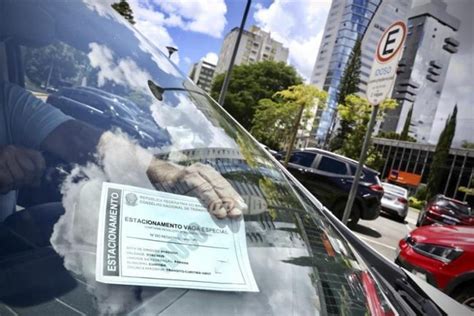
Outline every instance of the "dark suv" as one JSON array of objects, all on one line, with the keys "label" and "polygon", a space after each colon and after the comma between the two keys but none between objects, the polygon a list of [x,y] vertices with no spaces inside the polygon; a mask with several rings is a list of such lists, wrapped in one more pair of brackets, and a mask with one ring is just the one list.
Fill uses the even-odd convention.
[{"label": "dark suv", "polygon": [[[288,166],[289,171],[311,192],[341,220],[357,166],[357,161],[324,150],[311,148],[303,150],[294,151],[290,158]],[[378,175],[377,171],[364,167],[363,172],[353,207],[349,224],[355,225],[360,218],[367,220],[371,220],[375,219],[379,216],[383,191]]]}]

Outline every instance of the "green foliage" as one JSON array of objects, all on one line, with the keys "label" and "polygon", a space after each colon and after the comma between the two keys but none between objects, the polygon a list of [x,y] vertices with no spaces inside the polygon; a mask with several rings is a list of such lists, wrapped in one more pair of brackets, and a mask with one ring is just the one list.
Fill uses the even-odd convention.
[{"label": "green foliage", "polygon": [[[301,84],[302,80],[293,67],[289,66],[282,62],[266,61],[244,65],[238,65],[234,67],[224,103],[224,108],[249,131],[252,127],[252,123],[256,109],[261,99],[271,99],[276,92],[286,89],[291,86]],[[222,86],[225,74],[219,74],[214,79],[211,90],[211,96],[217,100]]]},{"label": "green foliage", "polygon": [[408,202],[409,200],[409,206],[416,209],[421,210],[423,207],[425,202],[424,200],[420,200],[415,197],[411,196],[413,197],[409,197]]},{"label": "green foliage", "polygon": [[[366,99],[356,95],[350,95],[346,97],[344,104],[340,104],[338,107],[338,112],[342,120],[345,120],[350,131],[344,140],[341,148],[337,152],[350,158],[359,159],[363,143],[369,122],[373,106]],[[366,164],[373,168],[378,168],[382,162],[382,157],[373,146],[369,146]],[[397,105],[396,101],[392,99],[387,99],[380,105],[378,119],[382,118],[382,114],[385,110],[395,108]]]},{"label": "green foliage", "polygon": [[472,142],[470,142],[466,140],[464,140],[461,145],[462,148],[467,149],[474,149],[474,143]]},{"label": "green foliage", "polygon": [[444,129],[441,133],[433,156],[433,160],[430,167],[430,172],[428,177],[427,188],[427,198],[431,198],[439,192],[441,191],[441,187],[445,178],[446,171],[444,165],[448,158],[453,139],[455,134],[456,124],[457,109],[457,105],[456,105],[451,116],[447,119],[446,125]]},{"label": "green foliage", "polygon": [[410,142],[416,142],[416,139],[413,137],[408,135],[406,138],[407,139],[402,139],[401,135],[395,132],[391,131],[380,131],[377,136],[377,137],[389,139],[402,140]]},{"label": "green foliage", "polygon": [[119,2],[115,3],[114,2],[111,6],[130,23],[133,24],[135,24],[133,13],[133,12],[130,6],[126,0],[120,0]]},{"label": "green foliage", "polygon": [[251,133],[261,142],[272,148],[278,149],[282,149],[284,144],[287,144],[291,136],[294,125],[300,108],[303,107],[304,111],[302,120],[300,122],[300,126],[305,126],[307,122],[311,117],[311,111],[314,105],[324,106],[327,96],[326,92],[319,90],[311,85],[300,84],[278,92],[274,94],[272,99],[264,99],[260,100],[253,119]]},{"label": "green foliage", "polygon": [[[338,96],[338,104],[343,104],[347,96],[354,93],[358,92],[358,86],[360,82],[360,72],[361,62],[360,58],[361,52],[361,39],[359,38],[356,42],[350,57],[347,65],[344,71],[344,74],[340,84]],[[335,136],[331,139],[330,146],[330,150],[334,151],[340,149],[351,130],[348,122],[341,118],[340,117],[339,127]]]},{"label": "green foliage", "polygon": [[409,130],[411,125],[412,127],[411,121],[413,109],[413,106],[412,106],[407,114],[407,117],[405,121],[403,129],[400,135],[400,140],[408,140],[410,136],[409,135]]},{"label": "green foliage", "polygon": [[415,198],[425,201],[427,197],[427,188],[426,184],[420,184],[415,194]]},{"label": "green foliage", "polygon": [[344,74],[340,84],[338,96],[338,104],[344,103],[347,96],[354,93],[358,92],[358,86],[360,82],[360,72],[361,62],[360,58],[361,52],[361,39],[359,38],[356,42],[352,52],[351,53],[348,63],[344,71]]}]

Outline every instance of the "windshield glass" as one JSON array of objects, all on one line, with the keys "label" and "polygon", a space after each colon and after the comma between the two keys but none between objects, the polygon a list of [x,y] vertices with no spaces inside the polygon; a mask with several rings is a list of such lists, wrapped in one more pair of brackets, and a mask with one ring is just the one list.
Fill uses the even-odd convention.
[{"label": "windshield glass", "polygon": [[439,206],[456,211],[457,212],[467,215],[470,215],[471,213],[471,208],[467,205],[458,203],[452,200],[442,199],[437,202],[437,203]]},{"label": "windshield glass", "polygon": [[[314,203],[310,202],[273,162],[268,154],[214,101],[188,79],[157,49],[108,6],[97,1],[7,1],[0,3],[0,122],[0,161],[5,168],[0,170],[2,180],[7,179],[0,192],[0,314],[121,314],[129,312],[178,315],[199,312],[206,315],[268,315],[343,314],[366,315],[377,305],[377,310],[389,310],[388,304],[370,279],[364,264],[357,260],[349,245],[335,230]],[[174,185],[173,180],[197,163],[214,168],[231,186],[247,206],[243,211],[250,263],[260,290],[257,294],[103,284],[95,280],[96,245],[101,186],[104,181],[181,194],[194,194],[186,186]]]}]

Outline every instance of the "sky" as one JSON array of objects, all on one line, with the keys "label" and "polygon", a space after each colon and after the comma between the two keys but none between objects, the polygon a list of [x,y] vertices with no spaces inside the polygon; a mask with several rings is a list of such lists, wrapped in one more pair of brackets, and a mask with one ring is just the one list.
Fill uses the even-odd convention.
[{"label": "sky", "polygon": [[[233,28],[239,26],[247,0],[128,0],[135,15],[136,27],[150,39],[156,46],[165,51],[165,46],[173,46],[179,49],[172,59],[184,73],[188,73],[192,63],[204,59],[215,63],[224,37]],[[273,37],[289,48],[289,63],[294,66],[300,75],[308,81],[316,59],[330,6],[332,0],[253,0],[246,24],[246,28],[256,25],[271,33]],[[453,54],[434,125],[432,141],[436,141],[454,104],[458,103],[458,127],[456,132],[455,143],[459,145],[463,139],[474,142],[474,112],[473,108],[474,94],[474,80],[472,76],[474,72],[474,23],[470,16],[474,10],[474,0],[448,0],[448,12],[462,20],[457,39],[461,42],[458,54]],[[430,0],[413,0],[414,5],[424,4]]]}]

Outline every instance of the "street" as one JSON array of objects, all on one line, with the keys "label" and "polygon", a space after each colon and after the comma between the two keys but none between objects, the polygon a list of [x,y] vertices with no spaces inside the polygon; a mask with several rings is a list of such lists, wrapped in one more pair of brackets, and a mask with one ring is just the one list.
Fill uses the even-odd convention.
[{"label": "street", "polygon": [[394,261],[399,240],[406,236],[410,231],[416,228],[416,220],[419,213],[415,210],[410,208],[404,224],[389,215],[383,213],[375,220],[370,221],[360,220],[357,226],[352,231],[359,237],[380,253],[392,261]]}]

